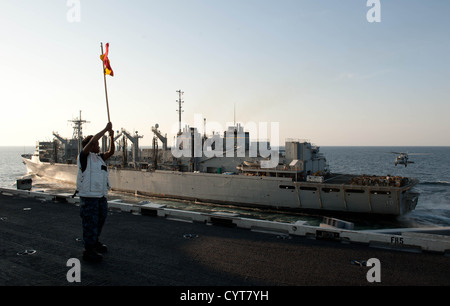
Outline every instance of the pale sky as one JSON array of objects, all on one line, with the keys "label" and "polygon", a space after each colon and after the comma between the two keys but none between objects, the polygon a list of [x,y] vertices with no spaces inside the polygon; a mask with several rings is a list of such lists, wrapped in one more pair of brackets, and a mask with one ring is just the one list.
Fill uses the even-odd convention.
[{"label": "pale sky", "polygon": [[65,137],[72,137],[72,125],[67,121],[78,117],[81,109],[83,118],[91,122],[84,126],[84,135],[95,134],[107,124],[106,104],[100,56],[100,42],[110,42],[109,57],[115,76],[107,76],[110,115],[114,130],[126,129],[144,136],[140,141],[141,145],[151,145],[152,136],[151,127],[158,123],[163,134],[167,133],[170,144],[178,128],[177,90],[184,90],[183,121],[193,127],[195,116],[224,129],[232,120],[243,123],[278,123],[280,144],[287,138],[307,139],[320,146],[345,145],[363,146],[368,145],[409,146],[450,145],[450,0],[381,0],[380,22],[367,22],[367,0],[136,0],[122,1],[78,0],[0,0],[0,86],[2,145],[33,146],[37,140],[51,140],[54,131]]}]

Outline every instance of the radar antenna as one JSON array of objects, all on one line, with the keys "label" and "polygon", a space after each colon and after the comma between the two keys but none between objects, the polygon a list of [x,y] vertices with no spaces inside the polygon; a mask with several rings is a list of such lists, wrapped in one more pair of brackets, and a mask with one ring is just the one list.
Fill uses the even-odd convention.
[{"label": "radar antenna", "polygon": [[181,113],[185,111],[183,110],[182,109],[182,103],[184,103],[184,101],[182,101],[181,96],[185,93],[180,90],[175,91],[179,94],[179,99],[175,101],[179,104],[179,107],[177,111],[179,115],[179,128],[178,135],[180,135],[182,134],[181,127]]},{"label": "radar antenna", "polygon": [[81,113],[81,109],[79,118],[76,118],[68,121],[73,123],[73,134],[72,138],[78,140],[78,154],[80,153],[81,149],[81,145],[83,137],[82,130],[82,125],[85,123],[89,123],[89,121],[83,120],[82,121]]}]

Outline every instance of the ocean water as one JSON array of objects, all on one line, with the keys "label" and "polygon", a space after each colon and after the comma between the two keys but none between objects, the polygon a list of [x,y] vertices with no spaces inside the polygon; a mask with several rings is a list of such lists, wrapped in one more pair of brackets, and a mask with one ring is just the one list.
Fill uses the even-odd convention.
[{"label": "ocean water", "polygon": [[0,187],[5,188],[16,188],[16,179],[26,174],[26,169],[25,165],[22,161],[21,154],[30,154],[34,152],[34,147],[4,147],[0,146]]},{"label": "ocean water", "polygon": [[[356,219],[348,220],[355,223],[355,229],[376,228],[450,226],[450,147],[321,147],[320,152],[325,155],[331,171],[337,173],[403,176],[418,178],[420,182],[414,189],[420,193],[418,204],[415,210],[394,220],[374,220]],[[176,201],[117,193],[110,193],[111,198],[119,198],[129,202],[136,203],[147,201],[164,204],[171,207],[180,209],[211,212],[218,211],[224,211],[236,213],[243,217],[253,218],[283,222],[294,222],[298,220],[306,220],[312,225],[318,225],[322,220],[322,216],[287,213],[263,209],[245,209],[229,206],[195,203],[184,201]],[[21,159],[21,154],[34,152],[34,147],[0,147],[0,187],[7,188],[16,188],[16,179],[26,174],[26,168]],[[74,185],[63,184],[33,177],[33,189],[64,192],[74,192]],[[390,152],[407,152],[412,163],[407,166],[394,164],[396,154]]]}]

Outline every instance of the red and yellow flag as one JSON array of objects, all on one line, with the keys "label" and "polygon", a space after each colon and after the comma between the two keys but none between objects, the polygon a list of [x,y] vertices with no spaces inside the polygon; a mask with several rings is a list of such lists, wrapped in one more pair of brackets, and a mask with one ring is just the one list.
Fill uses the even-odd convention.
[{"label": "red and yellow flag", "polygon": [[100,55],[100,58],[103,62],[104,68],[104,72],[107,76],[108,75],[114,76],[114,73],[110,65],[110,63],[108,57],[109,47],[109,43],[106,43],[106,50],[104,54]]}]

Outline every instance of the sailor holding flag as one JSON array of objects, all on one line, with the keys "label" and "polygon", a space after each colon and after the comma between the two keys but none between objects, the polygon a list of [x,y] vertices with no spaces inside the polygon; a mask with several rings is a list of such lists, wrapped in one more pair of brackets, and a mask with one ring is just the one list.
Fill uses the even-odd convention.
[{"label": "sailor holding flag", "polygon": [[[80,215],[82,219],[83,237],[84,250],[83,255],[83,260],[94,262],[100,262],[103,257],[100,253],[105,253],[107,249],[106,245],[102,244],[99,239],[103,227],[105,222],[108,210],[107,195],[110,185],[108,168],[105,161],[111,157],[115,152],[114,137],[114,133],[110,119],[107,91],[106,82],[106,75],[114,75],[108,59],[109,43],[106,43],[106,53],[103,53],[103,46],[101,43],[101,49],[102,53],[100,57],[102,61],[108,119],[106,127],[95,135],[90,135],[83,139],[82,144],[82,150],[78,157],[77,191],[80,197]],[[106,152],[100,154],[99,140],[108,131],[110,139],[110,149]]]}]

